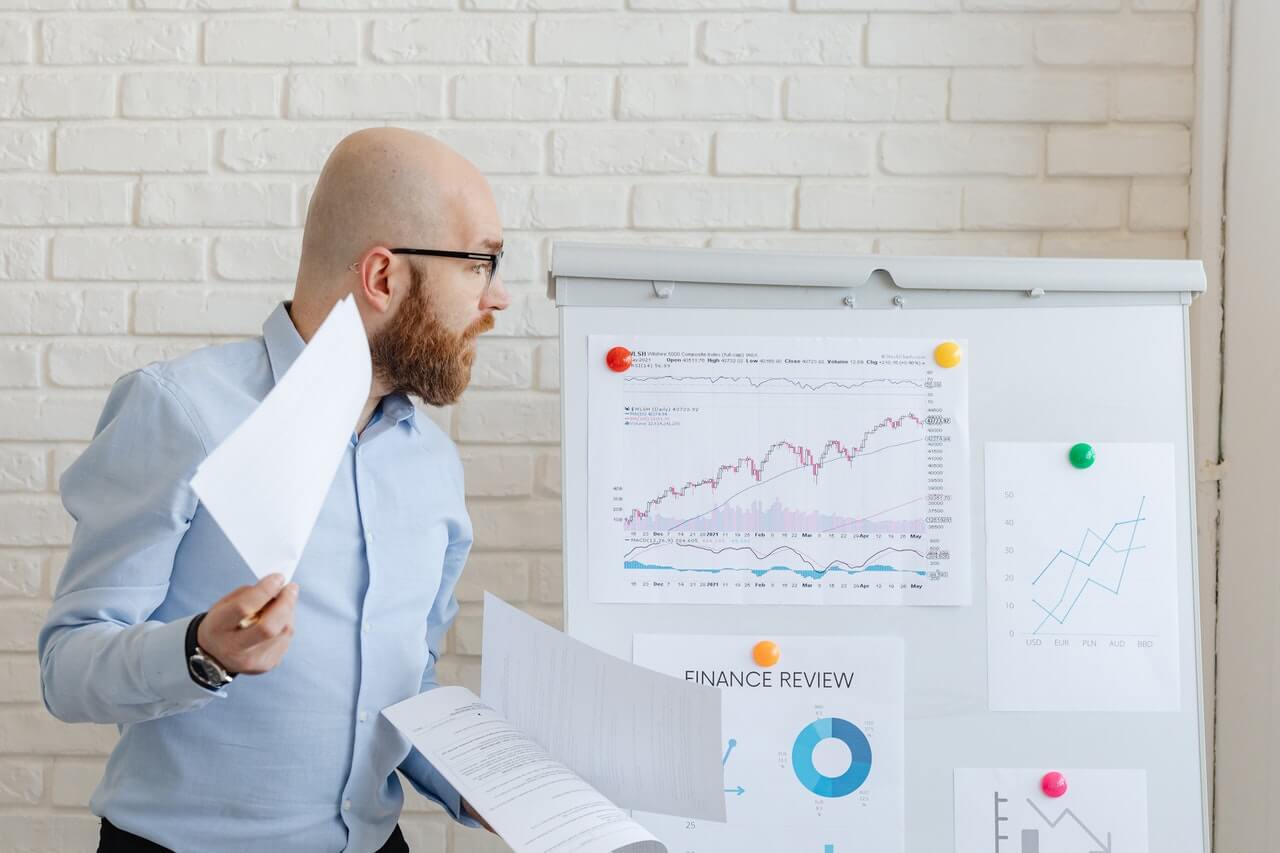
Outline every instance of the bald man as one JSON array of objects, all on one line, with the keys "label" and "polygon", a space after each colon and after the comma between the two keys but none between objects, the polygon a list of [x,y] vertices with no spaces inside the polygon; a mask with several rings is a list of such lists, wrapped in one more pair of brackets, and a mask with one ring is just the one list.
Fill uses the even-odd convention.
[{"label": "bald man", "polygon": [[[475,342],[509,301],[497,269],[504,237],[491,190],[482,175],[461,156],[427,136],[380,127],[351,134],[336,147],[322,170],[308,209],[295,293],[266,319],[261,338],[209,348],[131,372],[113,386],[91,444],[60,480],[61,496],[77,525],[54,603],[38,639],[44,704],[61,721],[118,724],[121,735],[89,806],[102,818],[99,851],[306,851],[407,851],[398,823],[403,797],[398,771],[465,825],[477,822],[457,793],[378,713],[382,708],[435,686],[435,658],[457,607],[454,591],[472,541],[457,448],[430,419],[416,417],[410,394],[436,406],[455,402],[469,382]],[[291,584],[274,575],[258,583],[188,486],[196,467],[256,406],[286,372],[337,300],[353,293],[368,334],[374,372],[372,388]],[[241,617],[262,610],[258,624],[241,630]]]}]

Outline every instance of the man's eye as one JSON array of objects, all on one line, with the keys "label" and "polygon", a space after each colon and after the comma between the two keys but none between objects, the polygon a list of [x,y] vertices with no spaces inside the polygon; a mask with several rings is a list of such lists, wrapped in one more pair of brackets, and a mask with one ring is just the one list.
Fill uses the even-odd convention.
[{"label": "man's eye", "polygon": [[479,274],[487,273],[487,264],[478,264],[473,267],[473,271]]}]

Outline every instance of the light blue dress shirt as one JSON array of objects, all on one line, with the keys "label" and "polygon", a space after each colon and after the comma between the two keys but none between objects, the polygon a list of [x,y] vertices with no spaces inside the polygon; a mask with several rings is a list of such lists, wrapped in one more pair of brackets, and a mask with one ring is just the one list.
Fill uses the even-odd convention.
[{"label": "light blue dress shirt", "polygon": [[121,736],[89,805],[116,826],[178,851],[295,852],[374,851],[390,836],[404,800],[396,769],[459,820],[459,795],[379,713],[382,708],[435,686],[435,660],[457,607],[454,590],[472,542],[459,457],[450,439],[402,395],[386,396],[361,436],[352,436],[294,577],[299,586],[294,638],[281,663],[268,674],[239,677],[216,694],[193,683],[187,671],[183,641],[189,620],[237,587],[257,581],[188,485],[197,466],[261,401],[305,347],[283,303],[265,321],[262,338],[204,349],[127,374],[113,386],[92,442],[60,480],[61,498],[77,524],[51,611],[38,637],[43,695],[48,710],[61,720],[119,724]]}]

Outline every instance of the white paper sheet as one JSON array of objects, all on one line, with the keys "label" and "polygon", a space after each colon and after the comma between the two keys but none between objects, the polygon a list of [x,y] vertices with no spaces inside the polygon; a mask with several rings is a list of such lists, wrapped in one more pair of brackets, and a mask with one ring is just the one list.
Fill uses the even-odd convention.
[{"label": "white paper sheet", "polygon": [[1175,711],[1180,705],[1177,563],[1173,449],[1172,444],[1095,443],[1096,462],[1082,471],[1068,463],[1068,443],[991,443],[986,446],[986,494],[989,684],[992,711]]},{"label": "white paper sheet", "polygon": [[[684,604],[891,605],[966,605],[971,602],[968,365],[941,370],[932,355],[938,339],[591,335],[588,344],[589,385],[588,548],[590,597],[595,602]],[[619,374],[607,368],[605,354],[616,345],[632,350],[631,368]]]},{"label": "white paper sheet", "polygon": [[371,363],[366,334],[353,298],[348,296],[339,301],[295,362],[257,408],[200,464],[191,482],[192,488],[254,574],[261,578],[276,571],[291,579],[315,523],[362,408],[367,401],[371,382]]},{"label": "white paper sheet", "polygon": [[603,796],[464,687],[440,687],[385,709],[382,714],[399,729],[487,823],[518,853],[665,853],[666,848]]},{"label": "white paper sheet", "polygon": [[725,820],[722,768],[719,751],[721,739],[721,696],[718,690],[647,670],[592,648],[549,627],[488,593],[485,598],[482,668],[482,698],[616,804],[622,807],[718,821]]},{"label": "white paper sheet", "polygon": [[634,817],[673,850],[689,853],[864,851],[899,853],[904,850],[904,648],[900,637],[774,636],[781,658],[772,668],[760,668],[752,660],[752,648],[763,637],[714,635],[636,635],[634,662],[688,680],[720,685],[723,693],[725,739],[721,745],[728,820],[723,824],[635,812]]},{"label": "white paper sheet", "polygon": [[[1042,769],[955,769],[955,850],[972,853],[1148,853],[1148,825],[1146,772],[1139,770],[1076,769],[1047,767]],[[1052,769],[1066,777],[1067,793],[1057,798],[1048,797],[1041,789],[1041,778]]]}]

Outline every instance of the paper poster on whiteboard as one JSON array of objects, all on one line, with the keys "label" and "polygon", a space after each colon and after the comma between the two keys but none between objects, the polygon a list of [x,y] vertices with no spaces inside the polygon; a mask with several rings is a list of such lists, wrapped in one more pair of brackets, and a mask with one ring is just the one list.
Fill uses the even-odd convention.
[{"label": "paper poster on whiteboard", "polygon": [[1068,460],[1068,445],[1057,443],[989,443],[986,447],[989,690],[991,709],[1015,711],[1177,711],[1180,693],[1177,598],[1178,574],[1172,444],[1100,443],[1093,445],[1095,462],[1085,469],[1075,468]]},{"label": "paper poster on whiteboard", "polygon": [[1078,769],[1064,768],[1048,771],[1057,775],[1064,790],[1052,789],[1058,796],[1049,796],[1044,789],[1045,769],[966,768],[954,770],[955,833],[956,853],[1148,853],[1147,779],[1144,770]]},{"label": "paper poster on whiteboard", "polygon": [[903,853],[904,842],[904,648],[898,637],[786,636],[772,638],[779,652],[776,664],[766,668],[755,664],[752,651],[759,637],[714,635],[637,635],[634,642],[634,662],[672,676],[722,688],[724,782],[727,819],[725,823],[635,812],[633,816],[671,849],[683,853],[740,853],[744,851],[783,851]]},{"label": "paper poster on whiteboard", "polygon": [[[967,367],[940,368],[933,356],[937,340],[787,337],[651,337],[595,335],[589,338],[588,538],[591,598],[602,602],[724,604],[950,605],[970,603]],[[618,346],[628,351],[629,362],[611,370],[606,356]]]}]

